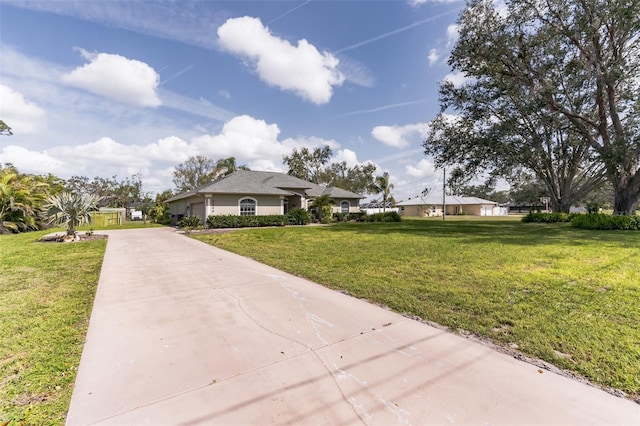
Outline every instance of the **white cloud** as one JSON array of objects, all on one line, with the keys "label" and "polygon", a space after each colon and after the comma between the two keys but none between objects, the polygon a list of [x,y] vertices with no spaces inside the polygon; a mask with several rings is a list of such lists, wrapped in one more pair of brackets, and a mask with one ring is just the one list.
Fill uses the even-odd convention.
[{"label": "white cloud", "polygon": [[360,164],[357,158],[357,154],[353,151],[349,149],[343,149],[338,151],[334,158],[333,157],[332,162],[346,162],[348,167],[353,167]]},{"label": "white cloud", "polygon": [[420,135],[420,137],[424,137],[428,129],[428,123],[417,123],[403,126],[378,126],[374,127],[371,133],[374,138],[383,143],[390,146],[401,148],[408,146],[411,142],[406,138],[413,135]]},{"label": "white cloud", "polygon": [[324,104],[330,101],[334,86],[340,86],[346,77],[337,69],[339,61],[336,57],[327,52],[320,53],[314,46],[304,39],[299,40],[297,46],[293,46],[287,41],[274,36],[262,23],[259,18],[245,17],[229,19],[218,29],[219,42],[223,48],[250,61],[261,79],[271,85],[294,92],[303,98],[317,104]]},{"label": "white cloud", "polygon": [[463,73],[459,71],[455,71],[446,75],[444,78],[445,81],[448,81],[452,83],[456,88],[460,87],[466,83],[469,79]]},{"label": "white cloud", "polygon": [[405,168],[407,174],[414,177],[427,178],[433,178],[439,173],[434,166],[433,161],[427,158],[423,158],[415,165],[407,165]]},{"label": "white cloud", "polygon": [[62,76],[62,81],[70,85],[84,89],[92,93],[104,96],[122,102],[139,106],[150,107],[157,107],[162,103],[156,92],[159,82],[159,75],[152,67],[145,63],[137,60],[127,58],[117,54],[101,53],[92,53],[79,49],[83,57],[91,62]]},{"label": "white cloud", "polygon": [[193,142],[199,151],[213,158],[235,156],[245,160],[256,160],[264,157],[268,158],[274,155],[282,155],[284,150],[281,144],[277,139],[280,131],[276,124],[268,124],[263,120],[256,119],[246,115],[235,117],[226,123],[218,135],[205,135],[195,138]]},{"label": "white cloud", "polygon": [[70,162],[76,162],[86,164],[97,163],[95,164],[105,165],[135,169],[146,168],[150,166],[150,160],[137,154],[135,145],[127,145],[121,144],[108,137],[103,137],[95,141],[84,145],[69,146],[67,145],[55,147],[49,150],[51,154],[59,158],[68,158]]},{"label": "white cloud", "polygon": [[315,137],[278,139],[280,130],[277,124],[269,124],[264,121],[247,115],[235,117],[226,123],[219,133],[199,136],[191,140],[191,147],[201,154],[213,158],[225,158],[233,155],[239,164],[248,164],[251,169],[259,170],[278,171],[283,171],[282,157],[291,153],[294,149],[304,147],[313,148],[328,145],[333,149],[339,148],[339,144],[334,141]]},{"label": "white cloud", "polygon": [[7,86],[0,84],[0,117],[12,130],[14,134],[27,133],[34,133],[42,128],[46,127],[46,112],[35,104],[26,100],[23,95]]},{"label": "white cloud", "polygon": [[183,162],[191,156],[199,154],[193,145],[176,136],[171,136],[158,140],[158,142],[139,147],[135,146],[134,151],[138,156],[145,157],[151,160]]},{"label": "white cloud", "polygon": [[429,62],[429,66],[431,66],[435,63],[440,59],[440,56],[437,49],[431,49],[428,56]]},{"label": "white cloud", "polygon": [[459,33],[460,25],[456,24],[450,24],[447,28],[447,46],[451,46],[452,45],[457,41],[459,37]]},{"label": "white cloud", "polygon": [[3,163],[11,163],[22,172],[39,174],[44,173],[51,173],[57,175],[61,175],[67,172],[67,168],[65,162],[48,154],[47,152],[40,152],[29,150],[20,146],[10,145],[3,149],[0,158]]}]

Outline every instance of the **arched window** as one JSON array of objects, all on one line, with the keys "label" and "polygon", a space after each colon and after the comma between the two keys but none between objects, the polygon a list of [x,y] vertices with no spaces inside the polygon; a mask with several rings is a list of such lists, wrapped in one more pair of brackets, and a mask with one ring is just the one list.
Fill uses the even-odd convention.
[{"label": "arched window", "polygon": [[342,201],[340,205],[341,209],[341,213],[349,213],[350,211],[350,205],[349,201],[345,201]]},{"label": "arched window", "polygon": [[255,199],[251,198],[244,198],[239,201],[239,214],[242,215],[256,215],[257,207],[257,202]]}]

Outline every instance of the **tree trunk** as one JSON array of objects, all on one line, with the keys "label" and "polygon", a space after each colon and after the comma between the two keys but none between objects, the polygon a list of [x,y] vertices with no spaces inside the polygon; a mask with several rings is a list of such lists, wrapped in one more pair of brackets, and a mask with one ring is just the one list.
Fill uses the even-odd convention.
[{"label": "tree trunk", "polygon": [[561,199],[556,199],[555,197],[551,197],[551,198],[550,202],[552,211],[555,212],[569,213],[570,212],[571,202],[565,202],[565,200]]},{"label": "tree trunk", "polygon": [[640,200],[640,194],[637,188],[631,185],[619,185],[615,185],[614,214],[617,215],[628,215],[635,214]]}]

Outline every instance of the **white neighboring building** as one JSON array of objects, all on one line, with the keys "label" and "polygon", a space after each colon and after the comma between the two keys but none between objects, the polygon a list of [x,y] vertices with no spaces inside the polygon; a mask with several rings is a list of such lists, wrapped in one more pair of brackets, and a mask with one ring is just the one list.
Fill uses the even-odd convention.
[{"label": "white neighboring building", "polygon": [[[504,216],[508,215],[508,208],[500,206],[498,202],[483,199],[476,197],[452,196],[446,195],[445,202],[446,215],[453,215],[464,214],[478,216]],[[400,208],[400,214],[404,216],[418,216],[422,217],[433,216],[442,216],[443,212],[443,201],[442,196],[432,195],[422,196],[396,203],[396,206]]]}]

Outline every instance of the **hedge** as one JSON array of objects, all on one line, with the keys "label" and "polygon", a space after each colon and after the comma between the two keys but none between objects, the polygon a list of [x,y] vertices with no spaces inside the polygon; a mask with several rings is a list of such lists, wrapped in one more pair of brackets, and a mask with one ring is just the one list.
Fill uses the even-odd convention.
[{"label": "hedge", "polygon": [[181,228],[184,228],[195,229],[203,226],[201,219],[197,216],[186,216],[182,218],[178,224]]},{"label": "hedge", "polygon": [[210,228],[231,228],[254,227],[283,226],[287,225],[289,221],[288,217],[284,215],[245,216],[231,215],[210,215],[207,219],[207,223]]},{"label": "hedge", "polygon": [[394,212],[377,213],[369,215],[364,215],[361,219],[365,222],[401,222],[401,216],[397,212],[393,211]]},{"label": "hedge", "polygon": [[333,216],[334,221],[338,222],[363,221],[364,216],[366,216],[366,213],[362,212],[355,212],[351,213],[334,213]]},{"label": "hedge", "polygon": [[550,213],[542,212],[531,212],[521,218],[522,222],[533,223],[550,223],[567,222],[571,222],[575,217],[581,215],[578,213],[570,213],[554,212]]},{"label": "hedge", "polygon": [[599,230],[640,230],[640,216],[636,215],[612,215],[600,213],[593,213],[589,214],[584,214],[575,216],[571,223],[572,226],[582,229]]}]

